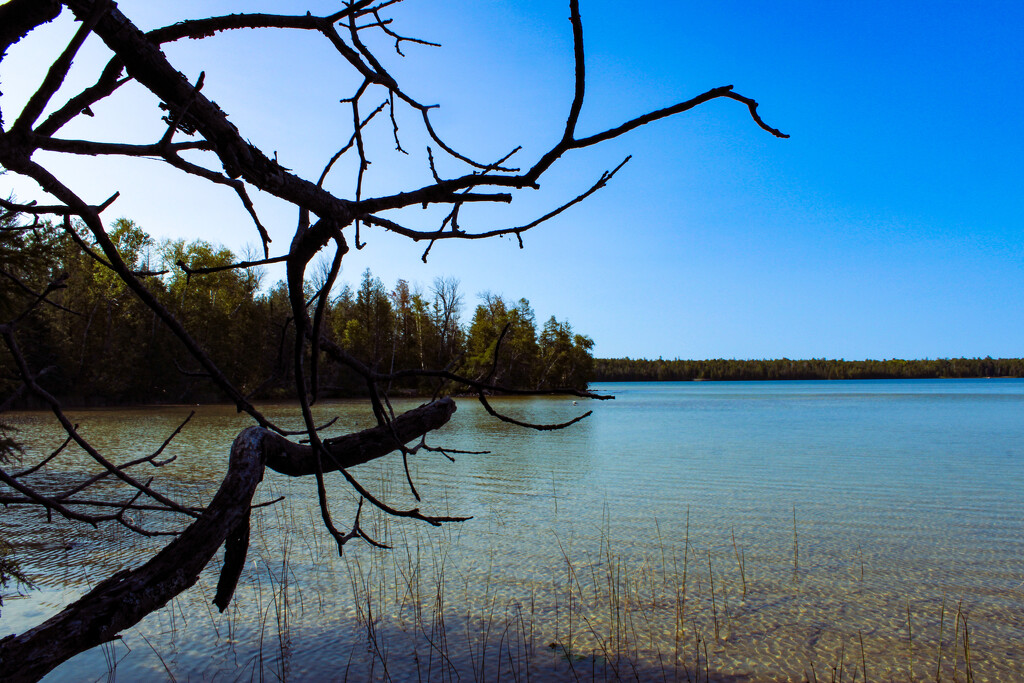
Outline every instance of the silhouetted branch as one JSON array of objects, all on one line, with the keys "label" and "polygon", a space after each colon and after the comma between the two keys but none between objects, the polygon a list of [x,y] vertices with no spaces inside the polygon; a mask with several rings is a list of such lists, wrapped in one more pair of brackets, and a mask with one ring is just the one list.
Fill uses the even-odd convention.
[{"label": "silhouetted branch", "polygon": [[194,275],[202,275],[238,269],[243,269],[284,262],[288,259],[288,255],[279,256],[255,261],[242,261],[227,265],[196,268],[191,268],[182,260],[176,260],[175,265],[183,271],[189,279]]},{"label": "silhouetted branch", "polygon": [[212,147],[207,141],[192,141],[164,144],[159,143],[146,145],[63,139],[50,137],[41,138],[38,141],[37,147],[44,150],[64,153],[95,156],[102,155],[111,155],[161,157],[168,153],[176,153],[181,151],[192,150],[210,151]]},{"label": "silhouetted branch", "polygon": [[[69,435],[60,446],[56,449],[48,456],[35,465],[25,470],[11,475],[15,479],[31,474],[37,471],[59,455],[72,441],[72,437]],[[80,425],[74,424],[76,430]]]},{"label": "silhouetted branch", "polygon": [[372,0],[361,0],[352,4],[341,11],[324,17],[316,17],[309,15],[275,15],[258,13],[238,14],[183,21],[172,25],[151,31],[146,35],[156,43],[172,42],[184,38],[198,39],[214,36],[217,32],[242,29],[285,28],[313,30],[320,30],[325,24],[329,25],[347,17],[364,15],[363,10],[372,4]]},{"label": "silhouetted branch", "polygon": [[64,81],[75,55],[106,9],[99,2],[88,14],[82,17],[82,23],[64,51],[51,65],[42,83],[23,108],[21,113],[11,128],[11,132],[18,135],[25,135],[42,113],[49,101]]},{"label": "silhouetted branch", "polygon": [[7,49],[12,45],[18,42],[36,28],[51,21],[57,17],[62,9],[62,5],[54,0],[47,1],[33,0],[12,0],[0,6],[0,60],[4,57]]},{"label": "silhouetted branch", "polygon": [[486,399],[484,392],[480,391],[477,395],[480,402],[489,414],[505,422],[519,426],[542,431],[547,431],[563,429],[584,419],[591,415],[593,411],[589,411],[573,419],[566,422],[554,424],[537,424],[520,421],[500,413],[495,410]]},{"label": "silhouetted branch", "polygon": [[78,316],[80,314],[62,305],[48,299],[49,294],[56,290],[66,288],[66,273],[57,279],[50,282],[44,291],[40,293],[35,291],[26,285],[18,278],[0,267],[0,274],[12,281],[15,285],[25,293],[33,297],[35,301],[29,305],[25,312],[18,316],[13,322],[17,322],[40,303],[45,303],[70,314]]},{"label": "silhouetted branch", "polygon": [[[73,209],[65,205],[55,206],[39,206],[34,202],[27,204],[17,204],[6,200],[0,199],[0,207],[14,213],[21,213],[38,216],[39,215],[55,215],[67,217],[79,214]],[[96,213],[100,213],[118,198],[119,193],[116,193],[99,205],[88,207]],[[26,227],[16,227],[10,229],[17,230],[28,229],[32,226]]]}]

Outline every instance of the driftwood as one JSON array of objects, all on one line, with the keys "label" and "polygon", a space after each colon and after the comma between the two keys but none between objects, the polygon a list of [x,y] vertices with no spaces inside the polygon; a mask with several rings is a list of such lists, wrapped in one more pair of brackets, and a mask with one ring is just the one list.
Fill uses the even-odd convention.
[{"label": "driftwood", "polygon": [[[115,574],[47,621],[27,632],[0,640],[0,680],[14,682],[35,681],[72,656],[113,639],[195,583],[218,549],[227,541],[224,566],[214,602],[223,611],[227,605],[244,564],[248,541],[250,503],[267,467],[287,475],[302,476],[316,471],[316,453],[312,447],[294,443],[265,428],[255,426],[244,429],[232,444],[228,470],[219,489],[205,512],[160,552],[140,567]],[[382,456],[423,435],[444,425],[457,409],[453,400],[447,397],[408,412],[396,418],[387,428],[377,427],[323,442],[331,457],[323,457],[323,472],[354,466]]]}]

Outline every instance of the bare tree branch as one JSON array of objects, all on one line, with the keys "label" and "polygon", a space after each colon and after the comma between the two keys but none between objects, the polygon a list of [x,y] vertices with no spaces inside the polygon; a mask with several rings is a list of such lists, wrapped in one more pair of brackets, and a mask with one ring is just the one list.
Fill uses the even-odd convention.
[{"label": "bare tree branch", "polygon": [[42,113],[51,98],[63,82],[77,52],[102,15],[104,8],[101,4],[97,4],[88,15],[83,17],[81,25],[64,51],[51,65],[41,85],[31,97],[12,127],[11,132],[17,134],[25,134]]},{"label": "bare tree branch", "polygon": [[488,413],[494,417],[505,422],[519,426],[541,431],[548,431],[564,429],[590,416],[593,411],[589,411],[573,419],[566,422],[554,424],[536,424],[517,420],[496,411],[487,400],[484,392],[480,391],[477,395],[480,402]]},{"label": "bare tree branch", "polygon": [[[0,410],[29,395],[47,405],[66,435],[65,443],[18,473],[0,472],[0,504],[32,505],[86,524],[114,523],[142,535],[180,534],[146,564],[107,579],[61,613],[27,633],[0,641],[0,676],[33,681],[75,653],[109,640],[193,584],[222,544],[226,555],[214,603],[224,610],[238,584],[247,553],[252,496],[267,467],[286,476],[314,476],[322,521],[340,549],[354,538],[385,548],[362,529],[359,518],[366,502],[387,514],[437,525],[469,518],[432,515],[429,510],[396,508],[364,487],[350,469],[398,450],[411,493],[420,501],[408,460],[421,450],[449,455],[459,450],[427,446],[424,436],[446,424],[456,410],[454,400],[445,397],[396,416],[389,397],[391,382],[422,378],[437,394],[452,387],[474,393],[490,416],[521,427],[542,430],[562,429],[590,416],[590,412],[558,424],[533,424],[502,414],[487,400],[487,394],[544,395],[563,394],[602,400],[612,398],[572,387],[533,390],[502,386],[498,369],[508,326],[497,341],[489,374],[475,378],[458,375],[458,356],[442,359],[443,369],[395,367],[380,373],[380,359],[358,359],[329,337],[330,294],[348,250],[347,229],[362,249],[361,229],[368,225],[428,243],[423,260],[437,240],[515,236],[521,248],[526,232],[558,216],[605,186],[630,158],[604,173],[587,189],[533,220],[513,227],[482,229],[460,224],[466,203],[505,204],[532,188],[561,157],[719,98],[743,103],[757,126],[778,137],[787,137],[760,118],[757,102],[723,86],[587,136],[577,132],[586,94],[585,52],[578,0],[568,0],[573,39],[574,87],[563,131],[555,144],[521,169],[506,165],[521,147],[492,162],[480,162],[442,138],[432,126],[431,113],[437,106],[413,99],[370,47],[376,39],[393,40],[396,53],[403,57],[402,42],[436,47],[431,41],[400,34],[380,12],[398,0],[354,0],[326,16],[247,13],[187,20],[144,33],[110,0],[11,0],[0,6],[0,61],[9,47],[68,7],[81,24],[57,56],[9,130],[0,119],[0,166],[35,182],[57,202],[45,206],[0,199],[5,224],[15,212],[33,216],[33,226],[4,227],[5,232],[37,228],[41,216],[61,216],[69,239],[129,291],[183,347],[198,373],[257,423],[239,433],[231,448],[228,473],[207,508],[184,505],[135,475],[174,460],[160,458],[188,418],[152,453],[120,463],[92,446],[40,381],[17,342],[22,328],[45,302],[60,311],[72,311],[49,297],[70,283],[52,273],[28,281],[2,267],[28,308],[6,309],[0,332],[21,382]],[[162,283],[141,278],[166,274],[129,267],[100,216],[118,194],[96,206],[88,203],[34,155],[38,152],[149,159],[235,192],[260,236],[265,259],[196,268],[177,262],[186,277],[285,262],[288,318],[282,326],[275,375],[291,376],[305,427],[296,433],[274,425],[213,360],[187,326],[159,299]],[[346,106],[342,147],[329,158],[316,182],[286,168],[251,142],[204,90],[205,71],[190,80],[170,62],[160,45],[183,39],[209,39],[226,30],[302,30],[333,48],[336,63],[355,74],[356,90],[339,101]],[[55,138],[58,131],[131,81],[150,93],[167,113],[160,138],[150,145]],[[315,423],[311,407],[320,394],[324,358],[364,385],[376,427],[342,437],[322,438],[326,425]],[[387,106],[396,153],[417,136],[399,133],[399,120],[412,113],[426,159],[423,185],[385,186],[370,197],[372,135],[389,123],[376,116]],[[112,53],[93,84],[68,99],[37,125],[61,86],[83,42],[94,33]],[[285,255],[269,258],[270,236],[250,197],[253,188],[291,204],[299,218]],[[60,488],[35,486],[41,467],[53,465],[73,442],[92,459],[94,471]],[[334,523],[325,476],[338,472],[360,501],[351,524],[344,532]],[[434,204],[448,207],[436,230],[418,229],[385,212]],[[192,521],[186,529],[148,528],[132,519],[129,512],[145,510]],[[340,159],[355,177],[347,195],[327,190],[324,183]],[[310,291],[309,265],[333,243],[333,257]],[[200,136],[194,141],[173,143],[177,131]],[[459,169],[448,179],[438,171],[449,163]],[[292,331],[291,363],[284,362],[286,343]],[[208,152],[199,162],[185,152]],[[288,435],[301,435],[307,443],[290,441]],[[214,156],[222,169],[208,168]],[[83,340],[80,366],[87,359]]]}]

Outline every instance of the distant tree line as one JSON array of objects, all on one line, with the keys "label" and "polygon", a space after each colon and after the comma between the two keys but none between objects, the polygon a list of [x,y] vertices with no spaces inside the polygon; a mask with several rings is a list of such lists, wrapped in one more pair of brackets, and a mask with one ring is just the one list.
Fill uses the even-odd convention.
[{"label": "distant tree line", "polygon": [[960,358],[925,360],[906,360],[898,359],[853,361],[820,359],[798,360],[783,359],[771,360],[745,360],[725,359],[697,360],[595,359],[593,381],[604,382],[627,381],[682,381],[705,380],[713,381],[784,380],[971,378],[984,377],[1024,377],[1024,359],[996,359],[987,358]]},{"label": "distant tree line", "polygon": [[[32,367],[49,368],[40,380],[53,395],[74,404],[169,403],[219,400],[199,368],[165,326],[110,271],[84,252],[93,247],[83,236],[85,232],[42,223],[30,231],[3,230],[15,221],[9,215],[0,231],[0,319],[16,319],[56,276],[73,285],[49,295],[53,304],[35,307],[19,323],[23,349]],[[584,388],[593,372],[592,340],[552,316],[539,330],[528,300],[511,301],[497,294],[485,293],[468,326],[461,321],[465,301],[456,279],[437,278],[427,292],[401,279],[390,290],[367,269],[355,287],[347,285],[331,300],[322,325],[328,336],[365,364],[384,372],[401,369],[444,368],[471,378],[491,376],[491,383],[521,389],[565,387]],[[127,265],[145,275],[149,287],[197,339],[224,374],[254,398],[292,398],[294,382],[290,356],[294,329],[285,282],[263,289],[261,270],[230,269],[204,274],[194,272],[237,263],[238,257],[228,249],[202,241],[168,240],[157,242],[129,219],[116,220],[110,234]],[[322,395],[339,397],[361,395],[366,381],[334,363],[321,374]],[[411,377],[393,384],[395,392],[434,394],[438,381]],[[0,388],[8,393],[17,388],[15,369],[6,355],[0,363]],[[309,299],[326,278],[327,267],[307,286]],[[508,325],[495,363],[495,346]]]}]

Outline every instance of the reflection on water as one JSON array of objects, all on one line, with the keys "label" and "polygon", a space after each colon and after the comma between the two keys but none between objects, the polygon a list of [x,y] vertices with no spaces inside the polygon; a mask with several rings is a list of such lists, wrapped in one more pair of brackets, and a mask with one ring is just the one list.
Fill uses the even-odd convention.
[{"label": "reflection on water", "polygon": [[[255,512],[250,560],[232,607],[220,615],[210,604],[218,567],[207,569],[198,585],[124,635],[124,640],[82,655],[51,674],[50,680],[96,679],[113,669],[124,678],[289,678],[300,680],[745,680],[936,680],[1019,681],[1024,676],[1024,457],[1024,381],[951,381],[608,384],[617,400],[575,407],[566,399],[501,399],[502,408],[526,421],[560,421],[591,408],[594,416],[560,433],[534,433],[494,421],[468,400],[431,443],[489,455],[418,454],[410,466],[428,512],[473,515],[471,521],[438,529],[363,512],[362,527],[394,550],[349,545],[341,558],[320,524],[313,483],[269,473],[258,495],[262,501],[285,495],[287,501]],[[16,543],[22,563],[42,589],[4,602],[0,632],[20,631],[37,623],[112,571],[141,562],[161,542],[77,526],[11,507],[0,514],[0,533]],[[203,407],[168,452],[179,459],[159,472],[159,482],[192,502],[207,500],[225,468],[228,445],[246,421],[225,407]],[[188,413],[188,408],[83,411],[74,416],[92,442],[120,460],[151,453]],[[417,506],[406,486],[400,458],[389,458],[354,469],[363,484],[395,505]],[[62,440],[42,414],[16,414],[22,437],[43,453]],[[332,434],[369,426],[371,417],[360,402],[320,405],[318,417],[342,416]],[[342,479],[329,479],[337,520],[353,515],[356,501]],[[279,424],[300,425],[293,406],[266,407]]]}]

